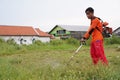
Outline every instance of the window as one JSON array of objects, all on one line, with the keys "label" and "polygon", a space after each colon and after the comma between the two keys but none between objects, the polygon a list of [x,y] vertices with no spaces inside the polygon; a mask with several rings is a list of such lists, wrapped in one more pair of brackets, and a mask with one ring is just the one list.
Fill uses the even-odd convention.
[{"label": "window", "polygon": [[24,40],[24,42],[27,42],[27,40]]},{"label": "window", "polygon": [[20,39],[20,44],[23,44],[23,38]]},{"label": "window", "polygon": [[59,30],[58,29],[57,34],[65,34],[66,32],[66,30]]},{"label": "window", "polygon": [[35,38],[34,39],[33,37],[32,42],[35,42]]}]

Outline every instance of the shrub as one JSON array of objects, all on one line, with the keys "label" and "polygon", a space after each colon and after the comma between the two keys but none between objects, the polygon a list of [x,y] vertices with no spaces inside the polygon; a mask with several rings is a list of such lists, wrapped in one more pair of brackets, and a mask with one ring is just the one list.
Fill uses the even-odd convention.
[{"label": "shrub", "polygon": [[40,45],[44,45],[44,43],[39,40],[37,40],[32,44],[35,45],[33,44]]},{"label": "shrub", "polygon": [[0,38],[0,43],[4,43],[5,41],[4,40]]},{"label": "shrub", "polygon": [[120,37],[112,36],[114,37],[109,38],[105,38],[105,44],[120,44]]},{"label": "shrub", "polygon": [[15,39],[8,39],[7,42],[8,44],[15,45],[17,43],[13,40]]},{"label": "shrub", "polygon": [[52,45],[60,45],[64,43],[63,40],[51,40],[50,43]]},{"label": "shrub", "polygon": [[66,40],[67,45],[68,44],[73,44],[71,45],[75,44],[73,45],[79,45],[80,44],[79,40],[78,40],[74,38],[70,38]]}]

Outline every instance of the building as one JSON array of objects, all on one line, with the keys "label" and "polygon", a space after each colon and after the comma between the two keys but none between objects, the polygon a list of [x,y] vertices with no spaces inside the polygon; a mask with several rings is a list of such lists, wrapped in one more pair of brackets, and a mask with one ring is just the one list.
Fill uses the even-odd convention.
[{"label": "building", "polygon": [[55,38],[58,39],[64,39],[72,37],[78,39],[82,38],[85,33],[88,29],[88,26],[83,26],[69,25],[56,25],[49,33],[49,34],[54,35]]},{"label": "building", "polygon": [[47,33],[42,31],[38,28],[35,28],[36,33],[40,36],[37,36],[36,40],[40,40],[42,42],[50,42],[51,35],[50,35]]},{"label": "building", "polygon": [[119,37],[120,37],[120,27],[119,27],[113,31],[113,34]]},{"label": "building", "polygon": [[49,42],[50,40],[50,35],[42,31],[38,28],[34,28],[30,26],[12,26],[0,25],[0,38],[4,39],[6,41],[10,39],[12,39],[18,44],[32,44],[34,41],[39,40],[42,42]]}]

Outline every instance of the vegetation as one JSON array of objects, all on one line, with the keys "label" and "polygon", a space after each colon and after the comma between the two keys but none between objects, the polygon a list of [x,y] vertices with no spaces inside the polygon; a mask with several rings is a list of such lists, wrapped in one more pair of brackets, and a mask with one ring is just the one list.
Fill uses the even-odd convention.
[{"label": "vegetation", "polygon": [[114,37],[108,38],[105,39],[105,43],[108,45],[115,44],[120,44],[120,37],[112,36]]},{"label": "vegetation", "polygon": [[[120,75],[120,67],[119,69],[120,63],[120,42],[119,44],[120,39],[116,37],[117,38],[113,38],[105,39],[105,52],[107,56],[108,62],[109,60],[109,64],[108,66],[102,65],[100,62],[98,65],[94,66],[91,61],[91,58],[89,52],[89,44],[87,44],[91,41],[88,41],[86,46],[83,46],[81,50],[79,52],[68,65],[67,63],[68,61],[71,56],[79,45],[79,41],[74,39],[62,40],[53,40],[49,43],[43,43],[39,41],[34,42],[34,44],[28,45],[19,45],[15,44],[13,40],[10,40],[6,42],[4,40],[0,39],[0,80],[119,80],[120,78],[119,73]],[[114,41],[115,39],[115,43]]]}]

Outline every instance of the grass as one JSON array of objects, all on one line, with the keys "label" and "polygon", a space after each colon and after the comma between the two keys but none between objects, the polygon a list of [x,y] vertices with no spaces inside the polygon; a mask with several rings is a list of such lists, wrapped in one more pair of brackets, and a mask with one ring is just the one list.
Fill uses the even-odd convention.
[{"label": "grass", "polygon": [[39,41],[36,42],[32,45],[21,45],[21,46],[11,43],[12,42],[7,43],[0,41],[2,46],[0,48],[0,80],[119,80],[120,78],[119,73],[120,75],[120,67],[119,69],[120,63],[120,51],[119,44],[105,45],[105,52],[107,56],[108,62],[109,60],[109,65],[107,66],[105,66],[100,63],[98,65],[94,66],[92,63],[91,58],[89,52],[89,46],[83,46],[79,53],[75,56],[73,60],[67,65],[66,64],[71,56],[74,52],[77,47],[79,46],[79,42],[75,40],[59,41],[60,40],[56,41],[56,40],[49,43],[47,44],[39,42]]}]

